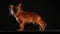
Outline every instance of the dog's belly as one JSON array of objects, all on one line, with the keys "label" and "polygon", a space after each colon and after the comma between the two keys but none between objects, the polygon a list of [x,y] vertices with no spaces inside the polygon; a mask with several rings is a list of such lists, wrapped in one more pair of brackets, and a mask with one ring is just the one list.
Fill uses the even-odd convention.
[{"label": "dog's belly", "polygon": [[28,18],[22,18],[22,21],[25,22],[34,22],[34,19]]},{"label": "dog's belly", "polygon": [[35,21],[33,20],[29,19],[24,22],[30,23],[33,23]]}]

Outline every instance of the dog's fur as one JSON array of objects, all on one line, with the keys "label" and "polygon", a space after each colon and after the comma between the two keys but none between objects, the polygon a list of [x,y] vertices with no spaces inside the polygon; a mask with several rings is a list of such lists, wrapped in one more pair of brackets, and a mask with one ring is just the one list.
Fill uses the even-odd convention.
[{"label": "dog's fur", "polygon": [[12,5],[9,6],[9,8],[11,12],[11,14],[15,17],[17,21],[20,25],[19,24],[20,28],[19,26],[19,31],[23,31],[24,29],[24,24],[27,23],[33,22],[32,23],[34,24],[35,23],[39,25],[41,31],[44,31],[45,29],[47,24],[46,23],[46,22],[42,20],[41,15],[40,17],[37,13],[31,12],[24,12],[21,7],[22,5],[22,3],[20,3],[14,8],[17,10],[15,14],[13,8],[15,7]]}]

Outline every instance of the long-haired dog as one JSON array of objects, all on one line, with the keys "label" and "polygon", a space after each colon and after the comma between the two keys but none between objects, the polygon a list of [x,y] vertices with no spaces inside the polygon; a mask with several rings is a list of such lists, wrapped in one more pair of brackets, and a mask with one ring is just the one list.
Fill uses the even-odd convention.
[{"label": "long-haired dog", "polygon": [[[38,30],[43,31],[45,30],[46,26],[47,25],[45,21],[42,20],[41,15],[40,17],[37,13],[31,12],[24,12],[21,7],[22,5],[22,3],[19,3],[16,7],[13,5],[9,5],[9,10],[12,12],[10,12],[16,19],[16,20],[19,24],[19,31],[23,31],[24,29],[24,24],[27,23],[31,23],[36,24],[34,23],[38,24],[40,29]],[[16,13],[14,13],[14,12],[13,8],[14,10],[14,6],[16,10]]]}]

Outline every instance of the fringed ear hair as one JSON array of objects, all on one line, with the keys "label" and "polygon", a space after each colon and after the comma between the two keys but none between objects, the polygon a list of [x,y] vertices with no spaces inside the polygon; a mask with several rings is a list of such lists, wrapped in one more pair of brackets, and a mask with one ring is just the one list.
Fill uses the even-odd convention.
[{"label": "fringed ear hair", "polygon": [[22,3],[20,3],[16,6],[19,7],[21,8],[22,7]]},{"label": "fringed ear hair", "polygon": [[13,9],[14,6],[13,5],[9,5],[9,8],[12,9]]},{"label": "fringed ear hair", "polygon": [[16,7],[13,5],[9,5],[10,10],[11,9],[14,9]]},{"label": "fringed ear hair", "polygon": [[22,3],[20,3],[17,5],[21,7],[22,5]]},{"label": "fringed ear hair", "polygon": [[21,9],[22,7],[22,3],[19,3],[16,7],[16,9]]}]

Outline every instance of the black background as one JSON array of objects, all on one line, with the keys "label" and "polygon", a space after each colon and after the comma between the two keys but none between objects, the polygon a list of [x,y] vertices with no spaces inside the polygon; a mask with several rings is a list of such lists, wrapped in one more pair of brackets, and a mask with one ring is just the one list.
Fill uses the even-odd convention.
[{"label": "black background", "polygon": [[[19,3],[17,2],[22,2],[23,4],[22,9],[23,7],[23,10],[29,11],[33,11],[41,15],[43,20],[44,20],[48,23],[47,24],[46,30],[59,30],[60,28],[60,19],[59,21],[60,17],[60,16],[59,12],[60,14],[59,9],[59,1],[57,0],[52,0],[54,1],[50,0],[20,0],[22,1],[18,0],[0,0],[0,30],[15,30],[19,27],[18,24],[13,16],[10,15],[9,12],[8,6],[11,4],[16,5]],[[30,28],[28,25],[25,27],[29,27]],[[35,28],[34,29],[37,27],[35,26],[34,25]],[[30,23],[30,25],[31,25],[31,24]]]}]

